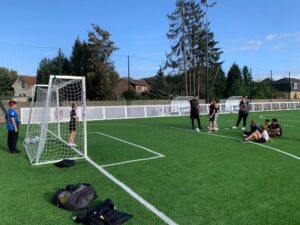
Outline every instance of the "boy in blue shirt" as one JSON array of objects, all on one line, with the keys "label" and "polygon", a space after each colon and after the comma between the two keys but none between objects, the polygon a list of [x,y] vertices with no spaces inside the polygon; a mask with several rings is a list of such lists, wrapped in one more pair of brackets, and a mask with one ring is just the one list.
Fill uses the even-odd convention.
[{"label": "boy in blue shirt", "polygon": [[18,114],[16,110],[17,106],[17,102],[12,100],[13,101],[9,101],[9,107],[10,107],[6,114],[6,120],[8,133],[8,137],[7,142],[8,148],[10,153],[18,153],[21,151],[18,151],[16,147],[17,145],[19,129],[19,121]]}]

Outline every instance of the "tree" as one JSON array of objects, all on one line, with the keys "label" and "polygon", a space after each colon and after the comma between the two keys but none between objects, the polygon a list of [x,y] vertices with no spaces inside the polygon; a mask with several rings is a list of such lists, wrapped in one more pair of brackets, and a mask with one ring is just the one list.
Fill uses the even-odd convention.
[{"label": "tree", "polygon": [[88,52],[89,56],[88,60],[89,62],[89,66],[88,71],[86,75],[87,79],[87,95],[88,99],[107,100],[116,99],[115,92],[115,88],[118,82],[119,76],[115,69],[114,65],[109,59],[112,53],[118,49],[115,45],[113,41],[110,40],[110,34],[98,26],[93,24],[93,31],[88,31]]},{"label": "tree", "polygon": [[85,76],[91,71],[91,67],[89,62],[91,57],[91,52],[89,46],[84,40],[82,43],[78,37],[75,41],[70,59],[72,68],[72,74],[76,76]]},{"label": "tree", "polygon": [[214,34],[209,29],[207,33],[204,24],[204,18],[205,14],[198,3],[194,0],[176,0],[176,9],[168,18],[170,22],[167,37],[174,43],[171,47],[171,51],[167,54],[166,67],[178,70],[178,74],[184,74],[185,91],[185,95],[195,95],[195,94],[203,96],[205,95],[205,90],[199,85],[204,83],[204,73],[206,45],[206,36],[208,36],[208,65],[210,73],[209,75],[210,81],[216,72],[216,68],[223,62],[219,62],[222,51],[215,46],[219,43],[214,40]]},{"label": "tree", "polygon": [[12,70],[10,70],[4,67],[0,67],[0,95],[3,96],[9,96],[13,95],[13,91],[12,86],[15,81],[16,81],[18,76],[16,71]]},{"label": "tree", "polygon": [[227,91],[227,97],[231,96],[235,96],[242,95],[243,90],[242,87],[242,80],[241,71],[238,65],[239,64],[234,63],[231,67],[228,73],[227,78],[227,83],[226,87],[227,87],[226,93]]},{"label": "tree", "polygon": [[151,78],[145,79],[147,81],[151,88],[149,95],[150,97],[158,99],[165,99],[169,97],[168,85],[167,85],[163,70],[160,68],[155,76]]},{"label": "tree", "polygon": [[40,84],[48,84],[50,75],[70,75],[72,72],[71,64],[68,58],[59,50],[57,56],[52,59],[47,58],[43,58],[39,64],[39,66],[37,70],[37,83]]}]

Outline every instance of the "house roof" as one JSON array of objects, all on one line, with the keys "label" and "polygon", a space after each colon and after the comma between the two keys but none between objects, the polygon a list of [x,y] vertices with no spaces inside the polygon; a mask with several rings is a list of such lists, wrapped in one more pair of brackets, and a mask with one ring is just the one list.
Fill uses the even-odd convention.
[{"label": "house roof", "polygon": [[[276,81],[272,81],[271,85],[277,89],[277,90],[282,91],[300,91],[300,81],[299,79],[291,78],[285,78],[287,77],[280,79]],[[293,83],[297,83],[299,85],[295,86],[297,87],[295,90]]]},{"label": "house roof", "polygon": [[300,83],[300,80],[299,79],[291,78],[287,78],[285,77],[276,81],[271,82],[274,83],[291,83],[289,82],[294,83]]},{"label": "house roof", "polygon": [[24,80],[28,85],[33,86],[35,84],[36,84],[37,79],[36,78],[35,76],[21,75],[19,75],[19,79],[22,80]]},{"label": "house roof", "polygon": [[[137,80],[130,78],[129,79],[129,83],[133,85],[145,86],[149,86],[149,84],[144,80]],[[127,82],[128,80],[128,78],[122,78]]]}]

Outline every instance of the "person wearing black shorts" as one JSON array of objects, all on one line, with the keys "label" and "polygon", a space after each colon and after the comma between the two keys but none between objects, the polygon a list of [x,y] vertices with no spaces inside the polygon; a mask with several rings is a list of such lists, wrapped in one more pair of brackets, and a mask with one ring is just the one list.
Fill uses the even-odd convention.
[{"label": "person wearing black shorts", "polygon": [[247,119],[249,113],[250,107],[249,109],[249,104],[248,100],[246,96],[244,96],[240,102],[239,107],[239,114],[238,119],[236,124],[237,125],[231,128],[236,129],[239,125],[242,119],[243,119],[243,125],[242,130],[245,130]]},{"label": "person wearing black shorts", "polygon": [[69,141],[68,145],[72,147],[78,146],[74,143],[76,132],[76,124],[79,118],[78,119],[76,111],[77,109],[77,104],[73,103],[72,104],[72,110],[70,112],[69,130],[70,132]]},{"label": "person wearing black shorts", "polygon": [[199,104],[198,97],[196,96],[194,96],[194,98],[190,100],[190,108],[191,106],[190,113],[190,118],[192,122],[192,126],[193,130],[199,131],[196,129],[195,128],[194,121],[196,118],[198,125],[199,129],[202,129],[200,122],[199,111]]},{"label": "person wearing black shorts", "polygon": [[216,122],[216,114],[218,110],[215,99],[213,99],[210,101],[209,112],[209,131],[214,130],[215,130],[216,127],[217,129]]}]

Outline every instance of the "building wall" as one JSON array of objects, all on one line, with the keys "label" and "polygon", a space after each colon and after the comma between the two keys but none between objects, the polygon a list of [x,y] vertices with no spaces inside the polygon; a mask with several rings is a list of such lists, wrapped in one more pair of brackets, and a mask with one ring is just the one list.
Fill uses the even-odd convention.
[{"label": "building wall", "polygon": [[[23,85],[22,82],[22,80],[18,78],[15,82],[12,87],[14,88],[14,96],[17,97],[32,97],[33,90],[33,86],[28,86],[26,82],[25,81]],[[24,88],[23,86],[24,84]]]}]

